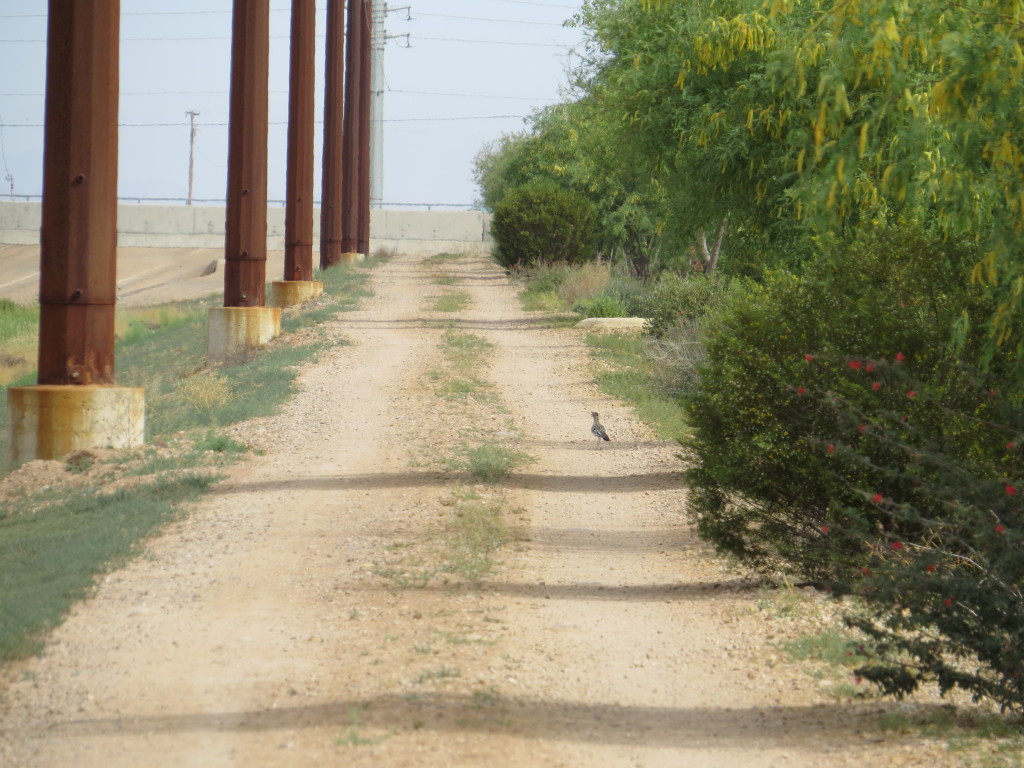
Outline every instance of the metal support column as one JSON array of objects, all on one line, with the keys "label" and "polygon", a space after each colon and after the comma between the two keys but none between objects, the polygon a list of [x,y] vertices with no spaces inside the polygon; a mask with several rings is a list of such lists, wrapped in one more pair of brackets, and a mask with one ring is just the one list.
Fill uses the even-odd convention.
[{"label": "metal support column", "polygon": [[225,307],[261,307],[265,305],[265,286],[267,211],[268,101],[269,63],[269,0],[234,0],[233,16],[225,256]]},{"label": "metal support column", "polygon": [[371,10],[369,0],[351,0],[348,13],[346,86],[345,97],[345,123],[344,138],[346,173],[343,188],[342,252],[367,254],[369,245],[368,221],[369,215],[369,109],[371,33]]},{"label": "metal support column", "polygon": [[315,30],[315,0],[292,0],[288,136],[287,155],[284,266],[284,279],[290,281],[312,281],[314,158]]},{"label": "metal support column", "polygon": [[38,384],[111,384],[114,380],[114,324],[116,293],[116,246],[120,0],[50,0],[48,25],[43,196],[41,231],[40,340],[38,358]]},{"label": "metal support column", "polygon": [[343,156],[342,147],[345,63],[344,57],[345,0],[327,0],[325,67],[324,126],[321,206],[320,245],[320,266],[325,269],[341,262],[341,228],[342,206]]}]

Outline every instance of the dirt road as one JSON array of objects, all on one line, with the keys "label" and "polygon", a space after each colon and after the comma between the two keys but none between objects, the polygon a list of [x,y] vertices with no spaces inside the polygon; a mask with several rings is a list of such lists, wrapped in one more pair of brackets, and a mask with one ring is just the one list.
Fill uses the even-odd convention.
[{"label": "dirt road", "polygon": [[[705,551],[681,515],[685,493],[674,446],[658,440],[623,406],[598,393],[578,331],[545,329],[518,308],[514,290],[496,266],[476,256],[447,262],[402,256],[374,271],[375,299],[330,323],[332,338],[348,339],[302,373],[301,392],[278,417],[242,425],[235,433],[265,450],[242,466],[188,517],[148,544],[144,556],[114,574],[55,633],[44,655],[17,668],[16,680],[0,696],[0,765],[160,768],[198,766],[671,766],[702,767],[944,765],[939,745],[883,735],[877,727],[878,702],[851,702],[827,695],[805,669],[787,663],[775,644],[799,630],[792,619],[759,608],[759,591]],[[515,541],[500,552],[500,567],[476,589],[431,566],[460,498],[498,505],[515,529]],[[440,346],[448,324],[493,343],[478,397],[439,397]],[[444,460],[481,441],[512,447],[534,457],[500,485],[474,485]],[[458,313],[431,311],[431,296],[466,291],[473,301]],[[613,441],[599,448],[589,431],[592,410],[599,411]]]}]

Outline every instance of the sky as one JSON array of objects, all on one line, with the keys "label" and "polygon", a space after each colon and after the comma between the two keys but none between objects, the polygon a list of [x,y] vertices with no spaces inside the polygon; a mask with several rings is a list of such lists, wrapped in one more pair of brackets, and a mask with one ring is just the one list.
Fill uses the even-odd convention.
[{"label": "sky", "polygon": [[[387,3],[386,26],[382,199],[384,207],[473,206],[480,196],[472,178],[473,158],[486,143],[525,128],[524,116],[564,98],[571,68],[578,65],[583,36],[580,30],[562,25],[579,7],[575,0],[398,0]],[[187,197],[191,111],[197,111],[193,199],[222,205],[226,190],[231,18],[232,0],[121,0],[121,57],[119,117],[119,197],[125,201],[184,202]],[[42,175],[47,0],[0,0],[0,200],[13,199],[40,199]],[[290,2],[271,0],[270,105],[268,199],[282,205],[285,195]],[[317,3],[315,194],[319,200],[326,0]]]}]

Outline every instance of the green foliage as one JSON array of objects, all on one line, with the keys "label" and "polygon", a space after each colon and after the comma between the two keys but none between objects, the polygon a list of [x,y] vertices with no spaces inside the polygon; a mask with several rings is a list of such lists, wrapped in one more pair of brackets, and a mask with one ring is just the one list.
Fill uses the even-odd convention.
[{"label": "green foliage", "polygon": [[693,490],[690,507],[702,536],[763,572],[785,572],[821,583],[837,595],[858,595],[868,610],[849,621],[869,636],[858,672],[890,694],[905,695],[924,682],[935,682],[943,692],[958,687],[1024,712],[1024,657],[1019,640],[1024,630],[1024,569],[1018,556],[1024,517],[1017,490],[1024,482],[1022,389],[997,359],[983,376],[971,362],[982,356],[981,334],[965,322],[959,335],[950,331],[955,321],[982,318],[991,307],[962,279],[976,255],[972,249],[902,229],[865,230],[857,244],[827,253],[802,279],[782,274],[734,299],[713,323],[698,391],[685,399],[693,435],[686,445],[694,464],[688,474]]},{"label": "green foliage", "polygon": [[592,256],[592,245],[596,215],[592,204],[580,195],[567,191],[549,183],[536,182],[511,190],[496,207],[492,223],[492,233],[495,240],[495,259],[507,269],[521,264],[562,261],[571,263],[584,261]]},{"label": "green foliage", "polygon": [[533,460],[528,454],[494,442],[487,442],[476,446],[467,447],[462,451],[462,455],[449,462],[449,468],[467,471],[474,478],[485,483],[499,483],[516,467]]},{"label": "green foliage", "polygon": [[831,571],[832,565],[807,552],[832,503],[855,503],[854,494],[832,474],[828,458],[819,447],[796,439],[803,433],[820,433],[835,421],[831,410],[804,397],[800,391],[834,391],[844,396],[848,387],[842,368],[808,368],[804,354],[847,356],[854,360],[893,358],[898,352],[912,361],[922,377],[939,382],[947,380],[947,361],[954,350],[950,329],[974,299],[963,278],[974,252],[903,229],[883,228],[865,230],[857,243],[828,252],[801,279],[784,272],[773,277],[762,287],[753,284],[732,297],[723,313],[709,324],[706,365],[701,372],[700,388],[685,403],[694,435],[689,449],[696,463],[689,476],[694,489],[691,505],[702,534],[722,548],[767,571],[780,567],[816,579]]},{"label": "green foliage", "polygon": [[661,338],[674,329],[686,328],[691,339],[696,340],[696,331],[708,316],[716,313],[722,308],[728,297],[740,285],[737,281],[715,275],[710,276],[696,275],[685,277],[673,272],[666,272],[661,275],[644,298],[642,312],[649,321],[645,329],[647,333],[656,338]]},{"label": "green foliage", "polygon": [[39,308],[37,304],[29,305],[20,305],[8,299],[0,299],[0,342],[4,342],[22,335],[37,332],[39,317]]},{"label": "green foliage", "polygon": [[600,318],[625,317],[629,315],[626,304],[619,298],[605,294],[600,294],[591,298],[579,300],[573,304],[572,310],[585,318],[596,317]]}]

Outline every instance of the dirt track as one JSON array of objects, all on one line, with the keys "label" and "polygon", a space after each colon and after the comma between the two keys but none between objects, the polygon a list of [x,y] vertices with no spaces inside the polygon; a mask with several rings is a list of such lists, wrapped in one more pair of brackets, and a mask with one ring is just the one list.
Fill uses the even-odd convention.
[{"label": "dirt track", "polygon": [[[623,406],[599,394],[578,331],[544,329],[518,308],[514,290],[494,264],[471,256],[443,266],[403,255],[374,271],[375,299],[330,323],[330,334],[355,343],[336,347],[302,374],[302,391],[278,417],[240,426],[235,434],[264,449],[124,570],[113,573],[55,634],[44,656],[8,671],[13,683],[0,694],[0,764],[15,766],[533,766],[672,766],[701,767],[953,765],[938,744],[884,736],[876,725],[879,702],[854,703],[827,696],[805,669],[785,662],[775,644],[801,630],[797,622],[758,608],[758,591],[705,551],[681,515],[684,498],[675,447],[658,440]],[[505,442],[535,457],[500,487],[476,486],[483,498],[504,503],[518,539],[501,553],[501,568],[478,589],[466,588],[436,572],[413,584],[400,578],[430,559],[460,488],[460,478],[437,462],[462,443],[484,438]],[[431,383],[445,322],[492,341],[489,397],[466,401],[438,399]],[[474,303],[458,314],[428,312],[429,298],[447,290],[468,291]],[[589,433],[590,411],[598,410],[614,441],[599,450]],[[459,278],[450,290],[433,283],[441,271]]]}]

